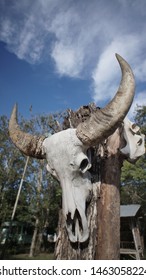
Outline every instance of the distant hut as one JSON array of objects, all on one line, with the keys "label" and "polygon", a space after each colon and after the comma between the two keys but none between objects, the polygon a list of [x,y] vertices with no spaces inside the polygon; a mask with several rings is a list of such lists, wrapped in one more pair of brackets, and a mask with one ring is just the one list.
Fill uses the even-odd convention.
[{"label": "distant hut", "polygon": [[120,254],[123,255],[130,255],[132,258],[137,259],[142,259],[143,255],[144,248],[143,233],[143,225],[142,227],[143,221],[143,216],[142,212],[141,205],[137,204],[133,204],[129,205],[121,205],[120,208],[121,229],[120,231],[121,237]]}]

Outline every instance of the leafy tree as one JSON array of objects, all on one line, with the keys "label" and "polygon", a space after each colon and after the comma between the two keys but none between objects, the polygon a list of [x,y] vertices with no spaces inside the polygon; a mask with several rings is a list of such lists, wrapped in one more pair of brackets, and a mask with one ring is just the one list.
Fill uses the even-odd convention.
[{"label": "leafy tree", "polygon": [[21,155],[18,150],[15,149],[12,144],[9,138],[8,133],[8,119],[4,116],[3,115],[0,119],[0,222],[6,221],[7,218],[9,220],[12,212],[12,208],[14,204],[17,191],[20,181],[20,175],[23,169],[24,163],[24,156]]},{"label": "leafy tree", "polygon": [[137,106],[136,110],[135,121],[141,128],[142,133],[146,135],[146,106]]},{"label": "leafy tree", "polygon": [[[45,167],[45,160],[38,160],[30,158],[23,185],[15,216],[15,220],[21,222],[28,222],[35,226],[36,216],[39,220],[39,229],[38,233],[42,232],[43,228],[47,225],[49,229],[53,232],[55,231],[57,225],[59,208],[61,200],[61,189],[57,181],[54,180],[47,171]],[[6,221],[10,221],[15,201],[24,167],[27,158],[12,144],[8,134],[8,118],[5,116],[1,116],[0,119],[0,224]],[[63,118],[63,114],[56,114],[54,115],[31,116],[31,120],[24,120],[20,115],[19,119],[21,119],[20,126],[24,130],[32,134],[36,133],[50,135],[62,129],[60,124]],[[38,175],[41,169],[42,177],[39,193],[38,190],[38,182],[40,179]]]}]

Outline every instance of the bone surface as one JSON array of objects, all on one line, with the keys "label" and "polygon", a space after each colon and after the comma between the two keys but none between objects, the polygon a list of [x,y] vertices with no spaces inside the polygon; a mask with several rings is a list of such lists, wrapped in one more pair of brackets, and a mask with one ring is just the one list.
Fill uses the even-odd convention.
[{"label": "bone surface", "polygon": [[68,129],[55,134],[50,137],[46,138],[43,143],[43,148],[46,155],[47,161],[47,167],[48,171],[60,181],[62,189],[62,202],[63,212],[66,219],[66,226],[70,240],[73,242],[83,242],[87,240],[89,236],[89,233],[86,215],[85,212],[86,205],[86,201],[92,189],[92,186],[88,170],[91,168],[91,164],[86,154],[87,149],[80,140],[76,137],[76,129]]},{"label": "bone surface", "polygon": [[133,123],[126,117],[124,120],[124,125],[123,136],[126,142],[126,145],[120,151],[128,157],[129,161],[133,162],[135,161],[141,156],[145,153],[145,144],[144,146],[145,140],[145,135],[140,132],[140,128]]}]

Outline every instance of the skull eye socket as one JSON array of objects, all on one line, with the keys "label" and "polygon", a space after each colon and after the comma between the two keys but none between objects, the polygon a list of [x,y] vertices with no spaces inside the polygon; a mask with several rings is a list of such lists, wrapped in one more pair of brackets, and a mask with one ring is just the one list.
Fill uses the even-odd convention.
[{"label": "skull eye socket", "polygon": [[91,165],[88,160],[87,158],[86,158],[82,160],[80,164],[80,168],[79,168],[82,173],[85,173],[89,168],[90,170]]}]

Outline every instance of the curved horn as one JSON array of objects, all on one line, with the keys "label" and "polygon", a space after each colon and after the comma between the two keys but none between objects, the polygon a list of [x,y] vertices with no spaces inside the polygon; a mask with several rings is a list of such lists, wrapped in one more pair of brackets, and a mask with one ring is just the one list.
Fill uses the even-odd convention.
[{"label": "curved horn", "polygon": [[12,112],[9,122],[9,134],[12,141],[18,149],[26,155],[29,156],[36,158],[41,159],[45,158],[45,154],[43,154],[42,145],[43,142],[46,137],[44,136],[34,136],[28,133],[23,132],[20,128],[17,122],[17,105],[15,105]]},{"label": "curved horn", "polygon": [[129,65],[120,55],[116,54],[116,57],[120,65],[122,73],[122,77],[120,85],[118,90],[115,96],[112,100],[106,107],[102,109],[98,109],[91,115],[89,119],[84,122],[79,124],[76,131],[78,137],[85,145],[90,146],[97,144],[104,139],[108,137],[116,130],[123,120],[128,112],[132,103],[134,95],[135,89],[135,82],[133,73]]}]

